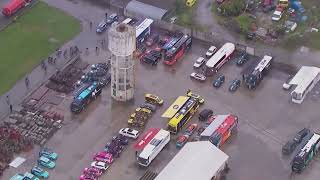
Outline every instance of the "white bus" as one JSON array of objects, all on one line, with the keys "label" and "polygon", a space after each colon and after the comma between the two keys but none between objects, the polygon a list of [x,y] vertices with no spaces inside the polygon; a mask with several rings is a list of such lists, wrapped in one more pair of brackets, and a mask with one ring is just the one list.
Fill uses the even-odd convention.
[{"label": "white bus", "polygon": [[232,43],[226,43],[209,59],[206,63],[206,74],[207,76],[211,76],[218,71],[218,69],[222,67],[223,64],[227,62],[230,58],[230,56],[234,53],[235,49],[235,45]]},{"label": "white bus", "polygon": [[300,70],[298,72],[292,79],[289,83],[289,86],[296,86],[294,90],[291,92],[292,102],[300,104],[302,103],[308,92],[310,92],[317,83],[319,82],[320,78],[320,68],[316,67],[302,66]]},{"label": "white bus", "polygon": [[148,18],[144,20],[141,24],[136,27],[136,39],[137,43],[140,43],[144,41],[146,37],[150,35],[151,29],[150,27],[151,25],[154,21],[152,19],[148,19]]},{"label": "white bus", "polygon": [[124,24],[126,24],[130,25],[130,22],[131,24],[133,20],[131,18],[127,18],[121,22]]},{"label": "white bus", "polygon": [[167,130],[160,129],[148,143],[149,144],[146,144],[140,152],[136,152],[136,158],[138,162],[138,164],[142,166],[147,167],[152,161],[159,153],[165,146],[165,145],[169,143],[170,139],[170,132],[166,131]]}]

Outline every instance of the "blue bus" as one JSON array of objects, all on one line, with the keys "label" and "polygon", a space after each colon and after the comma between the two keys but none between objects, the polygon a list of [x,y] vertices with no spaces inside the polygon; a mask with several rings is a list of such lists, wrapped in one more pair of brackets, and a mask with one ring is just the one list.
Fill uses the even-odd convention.
[{"label": "blue bus", "polygon": [[72,102],[70,107],[72,112],[76,113],[80,113],[88,104],[94,100],[100,95],[101,95],[102,89],[101,85],[100,85],[96,82],[94,82],[90,84],[81,89],[75,94],[73,102]]}]

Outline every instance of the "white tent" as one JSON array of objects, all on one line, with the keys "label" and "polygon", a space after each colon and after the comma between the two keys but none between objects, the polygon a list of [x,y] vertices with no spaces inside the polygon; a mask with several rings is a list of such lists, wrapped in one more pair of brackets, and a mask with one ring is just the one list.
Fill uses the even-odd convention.
[{"label": "white tent", "polygon": [[125,14],[131,16],[141,16],[150,18],[156,20],[160,20],[164,17],[167,12],[167,10],[163,9],[147,4],[135,0],[131,0],[127,5],[125,9]]},{"label": "white tent", "polygon": [[154,180],[211,180],[215,176],[216,176],[226,167],[229,156],[227,155],[208,141],[199,141],[195,142],[191,142],[187,143],[159,174]]}]

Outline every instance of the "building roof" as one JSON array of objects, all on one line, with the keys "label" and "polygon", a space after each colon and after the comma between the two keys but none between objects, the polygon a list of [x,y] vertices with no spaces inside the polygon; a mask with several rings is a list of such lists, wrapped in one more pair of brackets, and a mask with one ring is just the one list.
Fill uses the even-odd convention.
[{"label": "building roof", "polygon": [[227,155],[208,141],[198,141],[196,142],[188,142],[178,153],[167,165],[159,174],[154,180],[181,180],[179,179],[188,180],[192,180],[196,179],[201,180],[209,180],[215,175],[218,170],[222,169],[230,157]]},{"label": "building roof", "polygon": [[130,13],[143,15],[143,16],[151,18],[157,20],[161,20],[167,12],[167,10],[163,9],[147,4],[134,0],[133,0],[129,2],[126,7],[126,11]]},{"label": "building roof", "polygon": [[308,66],[302,66],[300,69],[292,79],[289,83],[291,85],[296,85],[296,87],[294,91],[300,93],[304,92],[305,90],[314,79],[318,76],[320,72],[320,68],[316,67]]}]

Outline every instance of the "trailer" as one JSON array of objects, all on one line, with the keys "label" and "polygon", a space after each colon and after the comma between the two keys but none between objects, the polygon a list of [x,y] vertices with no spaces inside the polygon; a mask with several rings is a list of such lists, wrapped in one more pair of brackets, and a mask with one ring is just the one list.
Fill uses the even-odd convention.
[{"label": "trailer", "polygon": [[221,179],[226,176],[229,168],[228,166],[229,156],[209,142],[207,141],[199,141],[195,142],[188,142],[175,156],[164,168],[154,180],[217,180]]},{"label": "trailer", "polygon": [[32,0],[12,0],[10,1],[4,6],[2,10],[2,14],[7,17],[9,17],[22,8],[29,5],[30,4]]},{"label": "trailer", "polygon": [[270,69],[272,64],[273,57],[266,55],[265,55],[260,62],[259,60],[257,65],[256,62],[254,62],[248,66],[242,74],[243,80],[244,81],[246,86],[250,89],[253,89],[257,87],[267,73]]}]

